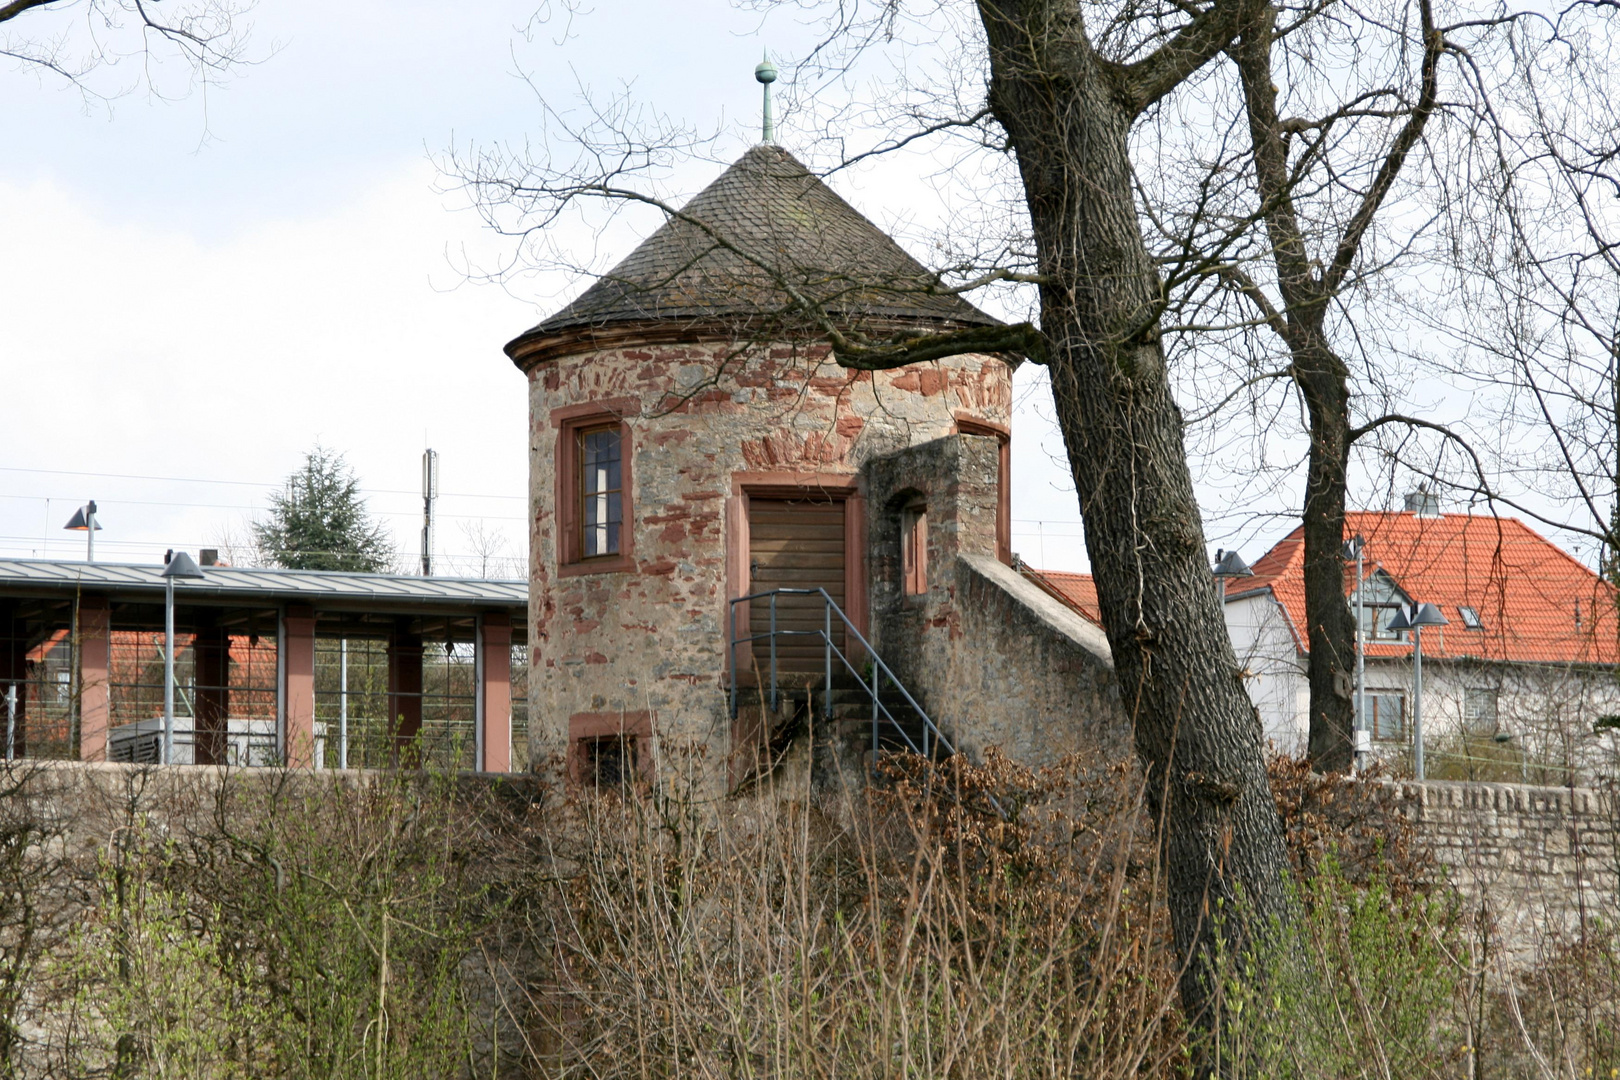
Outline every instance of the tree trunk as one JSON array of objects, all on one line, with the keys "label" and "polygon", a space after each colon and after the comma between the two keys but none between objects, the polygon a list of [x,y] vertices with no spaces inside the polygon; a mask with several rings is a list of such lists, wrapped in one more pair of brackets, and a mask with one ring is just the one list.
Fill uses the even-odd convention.
[{"label": "tree trunk", "polygon": [[1355,623],[1346,598],[1343,554],[1347,469],[1350,448],[1349,393],[1345,366],[1327,344],[1318,327],[1313,327],[1294,351],[1294,370],[1309,411],[1311,438],[1303,519],[1305,604],[1309,655],[1309,711],[1308,752],[1316,768],[1328,772],[1348,771],[1353,759]]},{"label": "tree trunk", "polygon": [[1162,854],[1177,947],[1188,961],[1181,983],[1183,1002],[1196,1017],[1211,1000],[1212,918],[1230,945],[1241,946],[1255,927],[1289,915],[1287,853],[1265,770],[1261,725],[1242,684],[1207,561],[1201,523],[1157,328],[1161,284],[1143,240],[1135,206],[1127,138],[1140,103],[1122,83],[1121,70],[1098,58],[1087,43],[1077,4],[982,0],[980,7],[990,44],[992,106],[1016,153],[1033,225],[1041,275],[1042,327],[1056,406],[1076,484],[1103,620],[1152,802],[1163,828]]},{"label": "tree trunk", "polygon": [[1316,767],[1325,771],[1347,771],[1353,755],[1355,627],[1345,596],[1342,553],[1350,435],[1348,370],[1325,336],[1325,313],[1332,293],[1310,258],[1292,195],[1292,178],[1276,106],[1277,89],[1271,78],[1271,49],[1276,8],[1265,2],[1251,5],[1243,36],[1233,51],[1244,88],[1259,196],[1268,209],[1265,218],[1284,307],[1282,313],[1266,312],[1267,320],[1290,349],[1293,377],[1307,404],[1311,439],[1303,517],[1305,610],[1307,629],[1309,695],[1308,752]]}]

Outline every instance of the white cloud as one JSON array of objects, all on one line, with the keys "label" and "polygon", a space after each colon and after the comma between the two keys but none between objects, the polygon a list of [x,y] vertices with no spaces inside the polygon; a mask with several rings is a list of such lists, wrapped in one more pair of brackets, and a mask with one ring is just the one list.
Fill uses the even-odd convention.
[{"label": "white cloud", "polygon": [[[526,465],[524,380],[499,351],[503,343],[535,321],[535,309],[494,289],[463,285],[444,258],[446,243],[485,245],[474,218],[449,214],[431,188],[431,167],[421,164],[380,180],[349,204],[320,216],[260,222],[221,242],[201,241],[180,221],[167,228],[124,224],[97,214],[50,182],[0,187],[0,230],[14,256],[0,264],[0,294],[7,297],[0,342],[7,391],[6,467],[276,482],[317,439],[346,453],[367,488],[415,490],[423,445],[440,450],[445,491],[524,495]],[[0,549],[15,555],[37,548],[42,530],[54,546],[75,541],[44,522],[42,500],[101,500],[108,556],[122,543],[198,546],[241,517],[261,496],[252,488],[145,482],[8,471],[0,474]],[[419,501],[408,495],[376,495],[373,501],[413,550]],[[522,501],[445,501],[444,513],[522,519]],[[521,520],[501,522],[516,538]]]}]

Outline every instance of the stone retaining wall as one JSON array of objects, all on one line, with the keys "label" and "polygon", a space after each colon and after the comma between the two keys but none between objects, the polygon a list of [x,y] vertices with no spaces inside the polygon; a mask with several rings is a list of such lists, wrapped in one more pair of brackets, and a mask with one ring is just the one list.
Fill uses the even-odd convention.
[{"label": "stone retaining wall", "polygon": [[1486,901],[1508,938],[1526,944],[1548,928],[1577,929],[1582,922],[1598,916],[1611,921],[1620,911],[1620,808],[1612,793],[1588,788],[1564,788],[1478,782],[1400,781],[1394,782],[1400,811],[1416,825],[1420,841],[1432,852],[1452,883],[1471,901]]}]

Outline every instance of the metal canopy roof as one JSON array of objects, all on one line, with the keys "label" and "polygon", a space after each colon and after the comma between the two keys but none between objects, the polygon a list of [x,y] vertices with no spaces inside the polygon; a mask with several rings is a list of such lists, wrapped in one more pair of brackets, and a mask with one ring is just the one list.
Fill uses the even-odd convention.
[{"label": "metal canopy roof", "polygon": [[[423,577],[366,573],[215,567],[204,567],[202,580],[179,580],[175,582],[176,599],[236,602],[260,601],[305,603],[324,608],[360,609],[379,605],[391,610],[430,609],[525,609],[529,589],[526,581]],[[69,595],[81,591],[133,599],[159,599],[164,591],[163,566],[29,559],[0,559],[0,594]]]}]

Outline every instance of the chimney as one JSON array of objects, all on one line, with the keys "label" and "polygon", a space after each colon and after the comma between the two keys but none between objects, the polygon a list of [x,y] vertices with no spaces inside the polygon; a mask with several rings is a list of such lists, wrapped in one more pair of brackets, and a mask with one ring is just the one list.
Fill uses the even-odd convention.
[{"label": "chimney", "polygon": [[210,567],[218,565],[218,549],[212,549],[204,548],[199,550],[199,565],[206,567]]},{"label": "chimney", "polygon": [[1425,485],[1419,485],[1416,489],[1406,494],[1405,499],[1405,510],[1420,517],[1440,517],[1440,504],[1438,495],[1429,491]]}]

